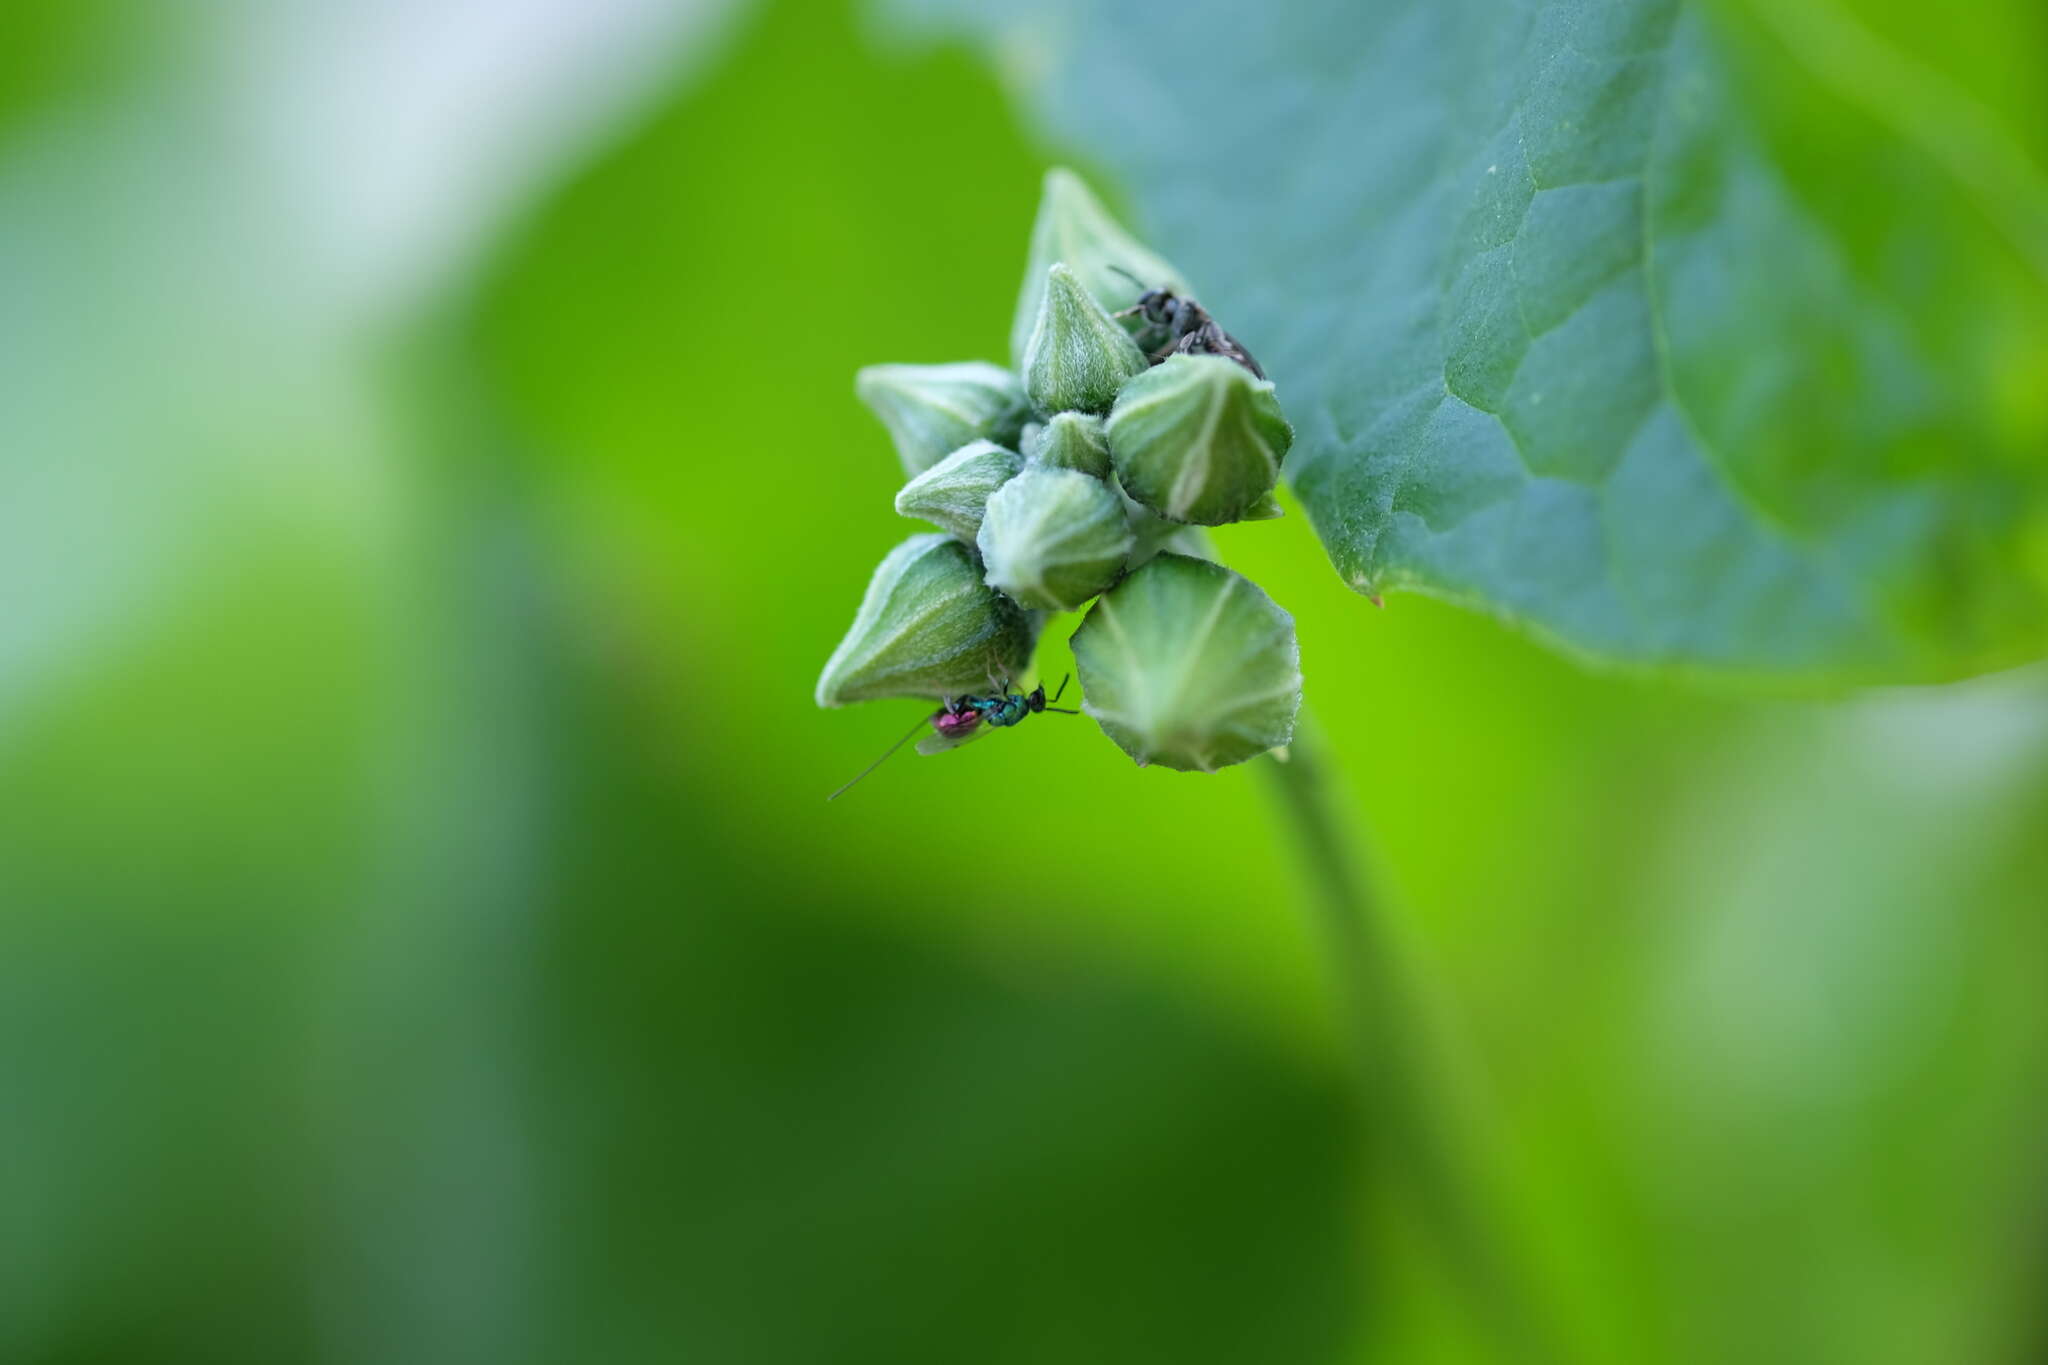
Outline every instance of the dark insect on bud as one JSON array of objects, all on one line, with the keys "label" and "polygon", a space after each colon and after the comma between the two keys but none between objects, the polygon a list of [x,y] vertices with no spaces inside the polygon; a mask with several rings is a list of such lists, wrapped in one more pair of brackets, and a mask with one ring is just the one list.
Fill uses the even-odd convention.
[{"label": "dark insect on bud", "polygon": [[1137,316],[1148,326],[1135,338],[1154,366],[1171,354],[1215,355],[1237,362],[1262,381],[1267,376],[1243,344],[1223,329],[1193,298],[1175,294],[1166,288],[1146,287],[1141,279],[1120,267],[1110,266],[1144,290],[1136,304],[1112,316],[1118,317]]}]

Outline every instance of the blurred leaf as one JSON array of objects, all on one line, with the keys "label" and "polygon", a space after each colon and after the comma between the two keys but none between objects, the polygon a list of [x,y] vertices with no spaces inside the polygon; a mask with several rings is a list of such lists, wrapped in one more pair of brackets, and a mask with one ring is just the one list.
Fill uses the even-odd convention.
[{"label": "blurred leaf", "polygon": [[[540,1358],[777,1362],[1336,1361],[1357,1325],[1354,1156],[1359,1134],[1337,1075],[1295,1060],[1160,992],[994,942],[965,950],[906,939],[863,910],[897,892],[885,879],[849,878],[780,847],[775,829],[735,829],[704,818],[717,778],[671,762],[647,737],[665,727],[666,689],[613,673],[556,708],[576,733],[574,800],[559,815],[582,835],[563,851],[538,957],[545,1151],[561,1184],[553,1282],[566,1336]],[[759,899],[763,870],[772,867],[783,906]]]},{"label": "blurred leaf", "polygon": [[[1484,606],[1576,651],[1629,662],[1807,679],[1951,677],[2040,652],[2048,621],[2048,488],[2040,455],[2048,449],[2048,189],[2002,116],[1965,95],[1972,72],[1928,73],[1829,5],[1757,6],[1758,21],[1723,24],[1677,1],[1505,5],[1486,0],[1249,8],[1220,1],[1022,9],[975,0],[895,0],[894,9],[929,23],[969,19],[1062,140],[1113,170],[1158,246],[1190,269],[1210,307],[1265,360],[1301,433],[1288,472],[1340,574],[1362,593],[1406,587]],[[2017,43],[2032,31],[2017,8],[1993,7]]]},{"label": "blurred leaf", "polygon": [[[22,0],[0,11],[0,137],[11,131],[10,125],[46,103],[72,93],[99,73],[108,53],[123,46],[116,39],[124,36],[114,21],[122,15],[113,0]],[[150,16],[138,14],[126,17],[148,26]]]},{"label": "blurred leaf", "polygon": [[1696,770],[1697,781],[1666,838],[1659,898],[1669,915],[1642,937],[1606,1031],[1612,1066],[1597,1083],[1626,1091],[1634,1131],[1620,1156],[1646,1219],[1665,1230],[1660,1260],[1675,1287],[1661,1360],[1842,1360],[1874,1365],[2041,1360],[2040,1276],[2042,1091],[2038,1082],[2048,1061],[2048,1005],[2039,986],[2048,930],[2038,909],[2048,852],[2038,834],[2048,817],[2048,674],[2038,669],[1945,689],[1874,695],[1826,712],[1785,712]]}]

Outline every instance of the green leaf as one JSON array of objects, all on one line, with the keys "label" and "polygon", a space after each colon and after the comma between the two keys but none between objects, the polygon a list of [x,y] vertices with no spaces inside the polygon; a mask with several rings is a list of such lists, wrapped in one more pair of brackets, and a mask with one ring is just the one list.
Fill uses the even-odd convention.
[{"label": "green leaf", "polygon": [[2003,45],[2026,50],[2031,17],[2017,0],[1983,6],[1986,42],[1942,43],[1905,28],[1878,33],[1836,5],[1504,4],[1409,0],[1369,6],[1244,7],[1216,1],[1023,9],[955,0],[894,0],[899,16],[982,35],[1059,141],[1105,168],[1138,206],[1132,224],[1187,268],[1203,303],[1263,361],[1299,434],[1286,471],[1341,576],[1362,594],[1409,588],[1483,607],[1578,653],[1634,664],[1825,682],[1955,676],[2040,654],[2048,642],[2048,219],[2038,62],[1978,72]]}]

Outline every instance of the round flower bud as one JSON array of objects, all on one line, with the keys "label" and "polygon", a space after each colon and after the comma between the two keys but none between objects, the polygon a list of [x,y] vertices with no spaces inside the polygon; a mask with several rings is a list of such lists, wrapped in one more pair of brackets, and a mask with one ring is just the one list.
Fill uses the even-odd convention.
[{"label": "round flower bud", "polygon": [[1133,541],[1119,496],[1106,482],[1075,470],[1027,467],[989,498],[977,540],[986,569],[986,582],[1023,606],[1070,611],[1112,584],[1124,566]]},{"label": "round flower bud", "polygon": [[[1130,235],[1107,211],[1078,176],[1063,168],[1053,168],[1046,175],[1013,324],[1011,347],[1012,363],[1022,370],[1027,345],[1040,311],[1049,266],[1063,261],[1074,271],[1083,287],[1111,313],[1133,306],[1145,288],[1160,287],[1183,295],[1191,292],[1190,284],[1173,266]],[[1143,324],[1135,318],[1128,320],[1127,330],[1135,330]]]},{"label": "round flower bud", "polygon": [[1141,765],[1155,764],[1183,771],[1210,771],[1243,761],[1291,741],[1302,691],[1293,619],[1251,582],[1221,565],[1166,552],[1134,571],[1096,602],[1070,641],[1085,696],[1083,705],[1113,741]]},{"label": "round flower bud", "polygon": [[828,707],[887,697],[943,698],[988,690],[992,683],[1023,673],[1032,653],[1033,631],[1026,614],[983,583],[972,550],[946,535],[929,533],[912,537],[891,551],[876,569],[850,631],[826,665],[816,687],[817,704]]},{"label": "round flower bud", "polygon": [[1023,450],[1027,460],[1047,467],[1073,469],[1106,480],[1111,476],[1111,462],[1101,419],[1078,412],[1060,412],[1041,425],[1033,424],[1035,431],[1026,433]]},{"label": "round flower bud", "polygon": [[1147,370],[1148,360],[1127,332],[1094,300],[1067,266],[1057,263],[1048,268],[1046,286],[1036,322],[1024,349],[1023,374],[1025,392],[1039,411],[1050,414],[1069,410],[1100,413],[1108,411],[1125,381]]},{"label": "round flower bud", "polygon": [[989,441],[977,441],[964,446],[914,478],[897,493],[894,507],[899,514],[929,521],[963,541],[974,542],[988,497],[1023,468],[1021,456]]},{"label": "round flower bud", "polygon": [[1014,448],[1028,414],[1028,404],[1016,375],[986,361],[934,365],[889,364],[864,367],[856,376],[856,394],[887,427],[907,472],[915,476],[960,447],[981,438]]},{"label": "round flower bud", "polygon": [[1170,520],[1217,526],[1242,519],[1274,488],[1292,434],[1267,381],[1258,380],[1237,363],[1218,356],[1174,355],[1130,382],[1121,390],[1105,430],[1119,480],[1127,494]]}]

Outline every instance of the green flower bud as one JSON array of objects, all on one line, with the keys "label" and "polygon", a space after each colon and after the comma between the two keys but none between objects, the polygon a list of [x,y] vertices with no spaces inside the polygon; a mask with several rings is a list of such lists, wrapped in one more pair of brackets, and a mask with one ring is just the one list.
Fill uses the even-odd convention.
[{"label": "green flower bud", "polygon": [[[1010,339],[1013,364],[1022,370],[1027,345],[1039,315],[1049,267],[1056,262],[1067,262],[1088,292],[1112,313],[1133,306],[1145,287],[1164,287],[1182,295],[1192,292],[1187,280],[1169,263],[1134,238],[1112,218],[1080,178],[1062,167],[1047,172]],[[1128,331],[1142,325],[1131,318]]]},{"label": "green flower bud", "polygon": [[899,514],[929,521],[963,541],[973,543],[982,520],[987,498],[1023,468],[1021,456],[990,441],[977,441],[964,446],[908,482],[896,495],[895,508]]},{"label": "green flower bud", "polygon": [[1113,741],[1141,765],[1155,764],[1183,771],[1208,771],[1244,761],[1290,741],[1302,691],[1293,619],[1251,582],[1227,568],[1202,560],[1167,552],[1134,571],[1097,601],[1070,641],[1085,694],[1084,706]]},{"label": "green flower bud", "polygon": [[1124,386],[1107,423],[1107,438],[1119,479],[1127,494],[1170,520],[1215,526],[1242,519],[1274,487],[1293,434],[1279,407],[1270,382],[1258,380],[1238,364],[1218,356],[1174,355]]},{"label": "green flower bud", "polygon": [[1026,432],[1023,449],[1027,460],[1046,467],[1072,469],[1105,480],[1111,476],[1111,462],[1101,419],[1077,412],[1062,412],[1054,415],[1044,425],[1034,424],[1035,432]]},{"label": "green flower bud", "polygon": [[933,466],[951,452],[979,438],[1014,448],[1029,412],[1027,403],[1016,375],[986,361],[932,365],[891,364],[863,367],[856,376],[856,394],[887,427],[907,472],[914,476]]},{"label": "green flower bud", "polygon": [[1264,495],[1242,514],[1239,521],[1258,521],[1279,519],[1285,516],[1285,512],[1275,497],[1270,492]]},{"label": "green flower bud", "polygon": [[816,689],[817,703],[827,707],[888,697],[942,698],[988,690],[993,683],[1022,674],[1031,656],[1034,632],[1024,613],[983,583],[972,550],[943,534],[927,533],[907,539],[886,556],[871,580],[852,627],[823,670]]},{"label": "green flower bud", "polygon": [[1065,411],[1106,412],[1126,381],[1146,370],[1148,361],[1127,332],[1091,297],[1068,267],[1057,263],[1048,268],[1046,288],[1035,325],[1026,344],[1023,365],[1024,387],[1033,405],[1047,414]]},{"label": "green flower bud", "polygon": [[990,496],[977,540],[986,568],[986,582],[1025,607],[1070,611],[1108,587],[1123,569],[1133,541],[1119,497],[1109,484],[1079,471],[1032,466]]}]

